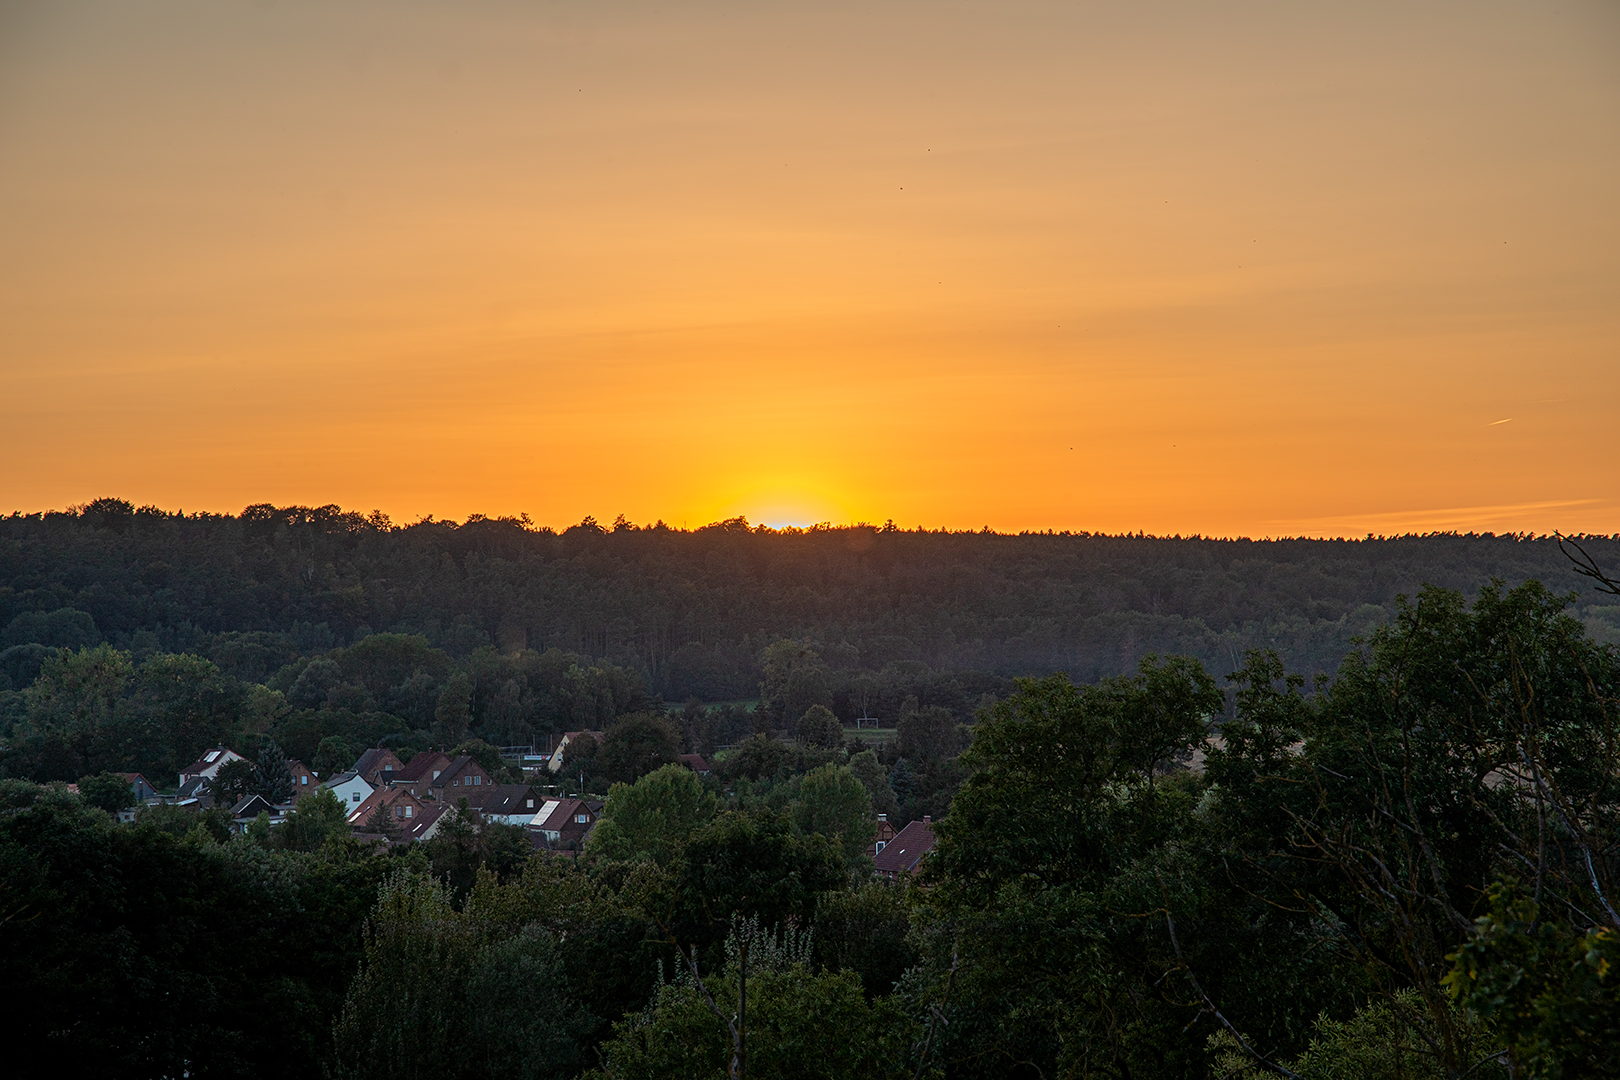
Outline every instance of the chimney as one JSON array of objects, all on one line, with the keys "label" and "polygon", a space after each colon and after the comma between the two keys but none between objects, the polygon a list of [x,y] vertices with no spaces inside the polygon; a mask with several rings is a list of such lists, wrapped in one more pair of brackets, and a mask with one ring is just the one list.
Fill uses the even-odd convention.
[{"label": "chimney", "polygon": [[880,822],[887,822],[887,817],[886,813],[879,813],[877,816],[877,820]]},{"label": "chimney", "polygon": [[927,825],[931,824],[931,816],[925,814],[922,819],[923,823]]}]

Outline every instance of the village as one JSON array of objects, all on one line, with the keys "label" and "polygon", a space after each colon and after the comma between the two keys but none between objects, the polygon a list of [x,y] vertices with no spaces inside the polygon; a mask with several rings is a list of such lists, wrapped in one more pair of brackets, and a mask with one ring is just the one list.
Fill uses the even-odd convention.
[{"label": "village", "polygon": [[[605,799],[582,791],[559,793],[567,786],[562,770],[566,747],[580,739],[603,740],[602,731],[569,731],[546,754],[518,756],[515,767],[526,777],[523,783],[503,783],[469,753],[452,756],[438,748],[417,752],[405,763],[388,747],[367,748],[348,768],[324,779],[299,759],[286,758],[292,793],[282,802],[258,793],[245,794],[225,806],[219,799],[221,772],[252,765],[246,757],[220,744],[180,771],[174,793],[163,793],[140,773],[116,773],[130,784],[134,804],[117,812],[119,822],[134,823],[143,807],[171,806],[195,812],[225,810],[235,833],[246,834],[257,824],[273,829],[287,822],[301,801],[328,792],[346,811],[346,823],[357,840],[393,846],[427,842],[448,822],[462,815],[475,823],[521,827],[535,851],[572,859],[584,853],[605,807]],[[892,882],[915,874],[935,844],[932,819],[927,814],[896,829],[885,813],[875,813],[869,854],[875,876]],[[700,753],[680,754],[679,763],[703,779],[712,776],[711,766]]]}]

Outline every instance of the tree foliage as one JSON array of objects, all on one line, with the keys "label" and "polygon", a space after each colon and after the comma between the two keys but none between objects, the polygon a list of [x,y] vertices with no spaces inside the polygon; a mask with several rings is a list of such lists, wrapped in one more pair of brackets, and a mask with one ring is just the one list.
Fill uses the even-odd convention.
[{"label": "tree foliage", "polygon": [[590,839],[589,851],[593,857],[625,861],[648,859],[665,866],[671,862],[689,836],[713,819],[718,800],[691,770],[683,765],[665,765],[630,784],[614,784]]},{"label": "tree foliage", "polygon": [[96,775],[81,777],[78,783],[79,790],[86,803],[111,813],[115,813],[134,805],[135,800],[131,782],[118,774],[103,772]]},{"label": "tree foliage", "polygon": [[359,1079],[414,1075],[430,1062],[435,1075],[473,1079],[496,1075],[538,1080],[575,1076],[584,1060],[579,1037],[591,1024],[573,998],[558,942],[545,927],[530,924],[508,934],[473,911],[456,911],[447,888],[432,877],[400,869],[383,884],[366,930],[364,964],[346,997],[336,1025],[334,1075]]},{"label": "tree foliage", "polygon": [[679,730],[663,716],[652,713],[640,713],[620,719],[607,729],[593,761],[591,775],[600,783],[631,783],[660,768],[677,762],[681,751],[681,736]]}]

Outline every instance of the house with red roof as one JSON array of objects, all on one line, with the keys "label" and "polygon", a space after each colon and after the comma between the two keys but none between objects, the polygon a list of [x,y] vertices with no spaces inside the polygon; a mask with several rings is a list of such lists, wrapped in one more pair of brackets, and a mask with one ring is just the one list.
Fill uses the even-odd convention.
[{"label": "house with red roof", "polygon": [[389,782],[391,786],[404,787],[419,799],[429,798],[431,785],[437,781],[443,770],[451,764],[451,758],[440,750],[430,750],[417,753]]},{"label": "house with red roof", "polygon": [[495,784],[491,785],[474,785],[471,795],[461,796],[468,799],[469,808],[476,811],[483,821],[490,823],[527,826],[546,799],[530,784]]},{"label": "house with red roof", "polygon": [[453,803],[465,796],[471,805],[484,794],[483,789],[494,785],[488,772],[470,755],[462,755],[444,767],[429,785],[429,795],[433,798]]},{"label": "house with red roof", "polygon": [[355,831],[368,832],[373,813],[380,808],[393,818],[402,831],[422,814],[425,803],[406,789],[394,787],[379,787],[358,804],[348,816],[347,822]]},{"label": "house with red roof", "polygon": [[360,776],[375,787],[387,783],[404,770],[404,765],[391,749],[380,747],[368,748],[357,760],[351,768]]},{"label": "house with red roof", "polygon": [[534,816],[527,827],[536,847],[561,854],[577,855],[593,830],[602,807],[601,801],[572,798],[548,798]]},{"label": "house with red roof", "polygon": [[456,807],[441,803],[427,802],[422,804],[421,812],[407,823],[401,831],[400,842],[422,842],[430,839],[436,834],[441,823],[458,812]]},{"label": "house with red roof", "polygon": [[935,846],[935,839],[930,816],[925,815],[921,821],[910,822],[883,845],[874,858],[876,873],[891,882],[914,873],[922,861]]}]

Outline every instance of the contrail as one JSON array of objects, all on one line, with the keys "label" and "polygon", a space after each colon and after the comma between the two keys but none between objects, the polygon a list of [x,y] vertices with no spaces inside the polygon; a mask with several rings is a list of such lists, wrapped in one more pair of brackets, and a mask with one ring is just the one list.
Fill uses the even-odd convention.
[{"label": "contrail", "polygon": [[1487,426],[1495,426],[1506,423],[1511,421],[1512,418],[1507,418],[1500,420],[1489,423]]}]

